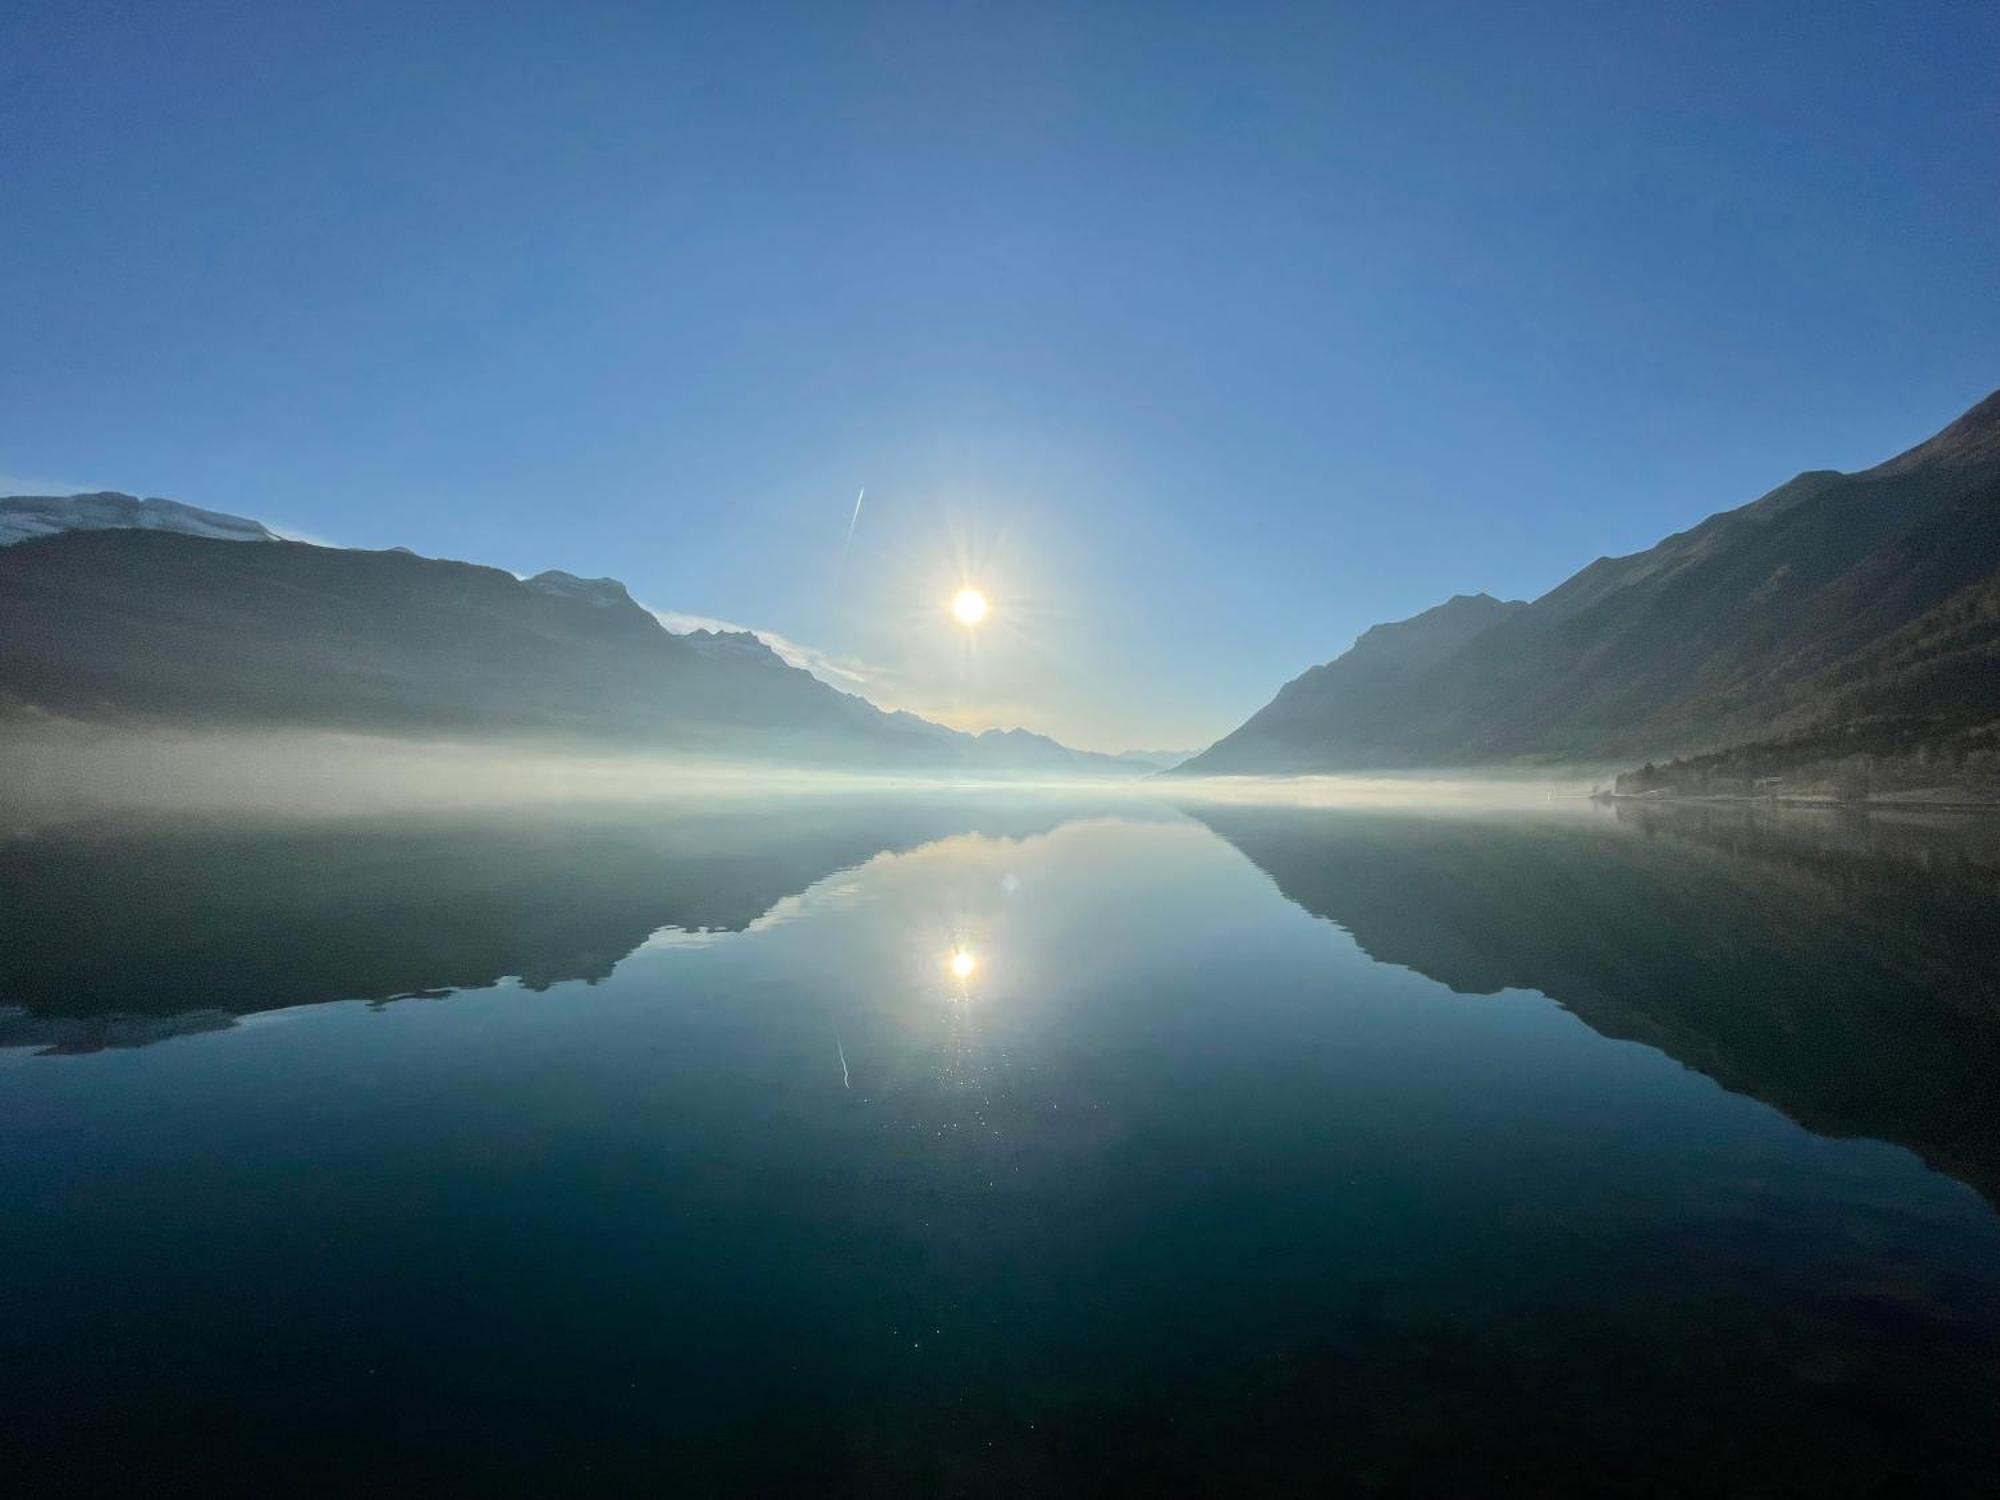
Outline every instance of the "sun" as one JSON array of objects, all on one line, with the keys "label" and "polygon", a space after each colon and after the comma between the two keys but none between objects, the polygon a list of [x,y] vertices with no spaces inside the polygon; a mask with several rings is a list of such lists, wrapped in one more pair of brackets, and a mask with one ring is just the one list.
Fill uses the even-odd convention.
[{"label": "sun", "polygon": [[954,951],[949,961],[949,967],[954,976],[962,981],[968,979],[976,967],[976,960],[972,953],[963,948]]},{"label": "sun", "polygon": [[972,628],[982,622],[989,612],[989,604],[983,593],[976,589],[968,587],[960,590],[951,601],[952,613],[960,623]]}]

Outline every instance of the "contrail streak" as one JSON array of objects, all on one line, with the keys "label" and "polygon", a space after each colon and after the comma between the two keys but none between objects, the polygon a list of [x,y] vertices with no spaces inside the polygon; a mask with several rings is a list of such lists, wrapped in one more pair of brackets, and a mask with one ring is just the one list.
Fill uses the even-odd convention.
[{"label": "contrail streak", "polygon": [[862,506],[862,501],[865,494],[865,487],[863,487],[858,494],[850,521],[850,525],[843,548],[843,553],[851,544]]},{"label": "contrail streak", "polygon": [[847,1063],[844,1054],[844,1048],[841,1044],[840,1039],[837,1035],[836,1040],[837,1050],[843,1073],[843,1087],[851,1090],[851,1085]]}]

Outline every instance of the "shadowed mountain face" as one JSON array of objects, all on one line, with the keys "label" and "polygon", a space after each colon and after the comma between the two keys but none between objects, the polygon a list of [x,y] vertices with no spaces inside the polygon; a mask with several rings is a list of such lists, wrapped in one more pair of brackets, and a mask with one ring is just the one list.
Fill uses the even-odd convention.
[{"label": "shadowed mountain face", "polygon": [[426,998],[516,978],[538,991],[568,980],[597,981],[657,931],[740,932],[780,903],[839,870],[969,829],[1022,836],[1062,821],[1054,806],[974,807],[845,799],[719,810],[646,808],[298,823],[177,822],[65,829],[0,840],[0,1044],[74,1051],[135,1045],[229,1025],[241,1014],[336,1000]]},{"label": "shadowed mountain face", "polygon": [[1941,733],[1990,720],[2000,657],[1989,605],[2000,562],[2000,393],[1995,393],[1936,438],[1862,474],[1805,473],[1746,507],[1719,514],[1639,555],[1600,559],[1528,606],[1464,597],[1396,626],[1442,648],[1399,660],[1378,626],[1344,656],[1289,683],[1272,703],[1181,770],[1193,773],[1267,773],[1531,760],[1634,760],[1889,713],[1919,718]]},{"label": "shadowed mountain face", "polygon": [[1198,817],[1266,872],[1289,901],[1346,929],[1373,959],[1407,967],[1465,994],[1532,988],[1553,998],[1602,1035],[1644,1043],[1826,1135],[1875,1137],[1905,1146],[2000,1203],[2000,1117],[1993,1109],[1994,1078],[2000,1078],[2000,954],[1990,940],[1992,913],[2000,907],[2000,826],[1710,808],[1620,807],[1616,822],[1493,821],[1292,809],[1200,808]]},{"label": "shadowed mountain face", "polygon": [[905,713],[886,713],[791,666],[751,633],[670,633],[615,581],[548,572],[524,581],[496,568],[419,557],[401,550],[370,552],[180,529],[146,529],[114,507],[95,529],[55,530],[0,548],[0,722],[47,718],[205,728],[312,728],[601,744],[816,765],[1010,772],[1135,774],[1139,769],[1022,731],[968,735]]}]

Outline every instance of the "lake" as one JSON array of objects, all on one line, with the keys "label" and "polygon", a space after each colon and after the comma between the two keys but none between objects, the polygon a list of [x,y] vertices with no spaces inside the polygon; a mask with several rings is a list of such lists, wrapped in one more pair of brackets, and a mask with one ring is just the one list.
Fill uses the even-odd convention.
[{"label": "lake", "polygon": [[90,1488],[562,1494],[1885,1494],[1891,1481],[1952,1495],[1984,1487],[2000,1440],[2000,820],[1575,804],[1489,812],[1150,801],[1138,796],[907,793],[387,818],[72,821],[0,839],[0,1455],[19,1494]]}]

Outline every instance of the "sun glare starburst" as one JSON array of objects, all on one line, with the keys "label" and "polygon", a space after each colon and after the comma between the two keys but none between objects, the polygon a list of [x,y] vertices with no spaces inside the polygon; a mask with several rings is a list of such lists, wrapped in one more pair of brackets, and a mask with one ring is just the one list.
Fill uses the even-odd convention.
[{"label": "sun glare starburst", "polygon": [[974,955],[967,949],[961,948],[954,951],[949,960],[949,967],[953,975],[961,981],[969,979],[977,965]]},{"label": "sun glare starburst", "polygon": [[968,587],[960,590],[951,600],[951,609],[955,618],[966,627],[976,626],[985,619],[989,611],[989,604],[984,594],[976,589]]}]

